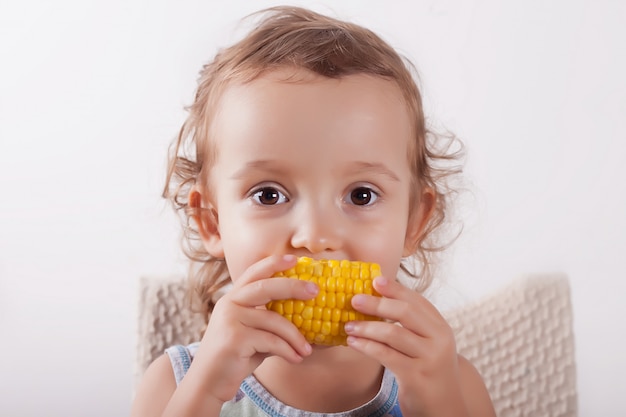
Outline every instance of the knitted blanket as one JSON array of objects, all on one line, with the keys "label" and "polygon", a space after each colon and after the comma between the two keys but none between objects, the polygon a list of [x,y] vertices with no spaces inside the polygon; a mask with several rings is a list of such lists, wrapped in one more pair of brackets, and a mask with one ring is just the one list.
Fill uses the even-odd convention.
[{"label": "knitted blanket", "polygon": [[[539,416],[544,417],[577,417],[577,400],[573,326],[569,284],[567,277],[559,275],[537,275],[520,279],[484,298],[444,313],[455,332],[458,351],[474,364],[483,377],[499,417]],[[164,349],[173,344],[185,344],[200,340],[205,325],[203,319],[188,307],[185,281],[180,277],[140,278],[138,326],[135,367],[135,376],[137,381],[150,362],[163,353]]]}]

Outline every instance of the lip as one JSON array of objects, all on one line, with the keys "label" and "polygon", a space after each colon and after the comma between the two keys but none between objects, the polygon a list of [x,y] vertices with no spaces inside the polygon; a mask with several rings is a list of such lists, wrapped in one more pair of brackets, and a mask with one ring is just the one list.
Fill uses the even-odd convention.
[{"label": "lip", "polygon": [[296,257],[297,258],[303,258],[301,257],[309,258],[315,261],[331,260],[335,260],[339,261],[346,260],[351,262],[354,260],[346,256],[338,255],[322,255],[302,254],[290,253],[290,255],[292,255]]},{"label": "lip", "polygon": [[323,345],[317,344],[313,344],[311,345],[314,350],[324,350],[332,348],[341,347],[339,346]]}]

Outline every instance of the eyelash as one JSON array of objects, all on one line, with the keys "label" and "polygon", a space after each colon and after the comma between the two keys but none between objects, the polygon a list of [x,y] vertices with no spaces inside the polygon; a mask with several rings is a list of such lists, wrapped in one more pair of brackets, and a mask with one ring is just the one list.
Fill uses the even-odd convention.
[{"label": "eyelash", "polygon": [[[264,186],[255,189],[250,192],[249,197],[257,204],[261,206],[271,206],[288,203],[290,200],[283,192],[272,186]],[[344,201],[351,205],[367,207],[372,205],[380,198],[380,194],[371,188],[366,186],[359,186],[351,190],[349,194],[345,197]],[[354,199],[363,197],[367,193],[364,204],[357,203]],[[261,200],[264,198],[268,198],[268,194],[272,201],[265,203]]]},{"label": "eyelash", "polygon": [[[282,192],[275,187],[271,186],[264,186],[255,189],[251,192],[249,197],[257,204],[263,206],[271,206],[279,204],[283,204],[289,202],[289,198]],[[261,201],[264,196],[264,193],[266,193],[269,192],[273,194],[271,198],[278,200],[268,204]]]},{"label": "eyelash", "polygon": [[[363,206],[365,207],[373,205],[380,197],[380,194],[371,188],[366,186],[360,186],[351,190],[349,194],[346,198],[348,203],[357,206]],[[352,199],[356,197],[362,197],[365,192],[369,195],[366,198],[367,201],[363,204],[358,204]]]}]

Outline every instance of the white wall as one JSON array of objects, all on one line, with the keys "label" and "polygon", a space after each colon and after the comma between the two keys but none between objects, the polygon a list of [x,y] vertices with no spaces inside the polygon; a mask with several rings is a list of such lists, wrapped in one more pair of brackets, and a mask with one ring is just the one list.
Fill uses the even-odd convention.
[{"label": "white wall", "polygon": [[[166,147],[184,117],[182,107],[190,102],[198,69],[219,47],[232,39],[237,18],[273,1],[127,1],[30,0],[9,3],[0,1],[0,342],[0,416],[106,416],[127,414],[130,406],[137,277],[184,271],[175,216],[159,198]],[[466,231],[455,247],[444,287],[452,297],[464,301],[483,295],[526,273],[560,271],[570,275],[573,293],[581,416],[623,416],[626,411],[624,296],[626,289],[623,262],[625,252],[626,68],[626,2],[603,0],[501,2],[497,0],[396,2],[356,1],[301,2],[372,27],[414,60],[422,74],[429,113],[459,134],[469,147],[468,178],[472,181],[474,198],[466,207]]]}]

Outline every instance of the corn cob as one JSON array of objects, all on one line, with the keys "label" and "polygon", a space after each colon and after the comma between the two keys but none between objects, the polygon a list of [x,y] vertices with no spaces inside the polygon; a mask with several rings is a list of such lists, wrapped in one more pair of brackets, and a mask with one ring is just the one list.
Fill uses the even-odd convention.
[{"label": "corn cob", "polygon": [[265,306],[270,310],[277,312],[294,324],[305,337],[308,342],[321,345],[346,345],[347,336],[344,329],[345,322],[356,320],[381,320],[378,318],[357,312],[351,305],[351,297],[356,294],[366,294],[380,296],[372,286],[373,279],[381,274],[379,264],[344,260],[316,260],[306,257],[299,257],[296,266],[286,271],[278,272],[274,277],[285,277],[318,283],[319,292],[316,298],[304,301],[292,299],[271,301]]}]

